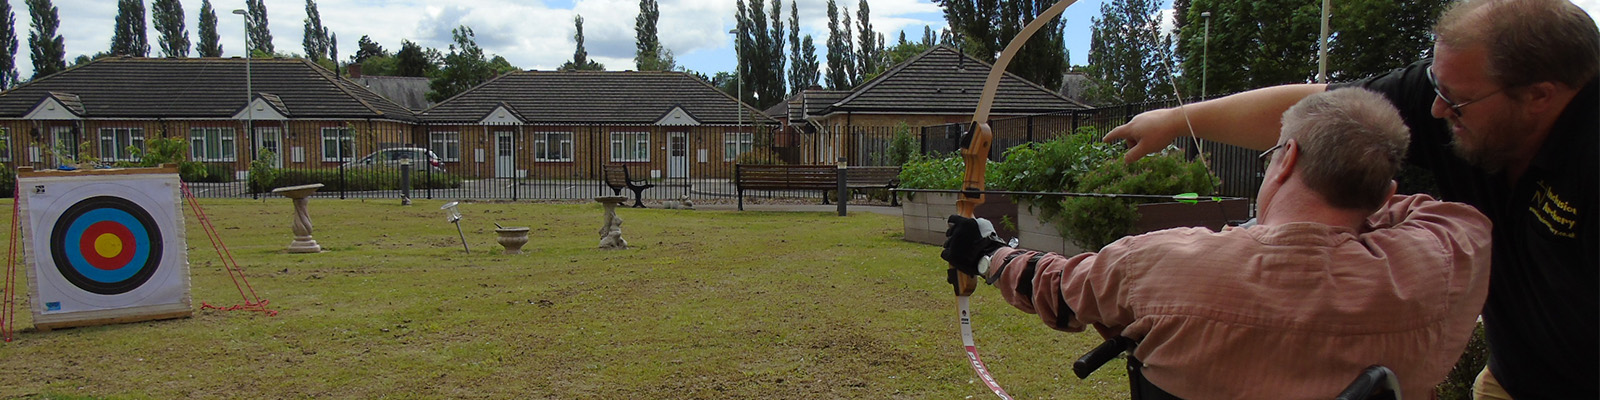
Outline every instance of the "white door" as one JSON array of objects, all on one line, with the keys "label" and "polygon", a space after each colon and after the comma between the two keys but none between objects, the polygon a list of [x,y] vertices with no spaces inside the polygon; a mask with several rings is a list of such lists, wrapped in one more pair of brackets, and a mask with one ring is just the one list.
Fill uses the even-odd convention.
[{"label": "white door", "polygon": [[669,132],[668,137],[668,155],[667,178],[687,178],[688,161],[687,150],[686,132]]},{"label": "white door", "polygon": [[[281,129],[278,127],[257,127],[255,148],[267,150],[273,154],[273,167],[281,168],[283,164],[283,154],[281,144]],[[252,159],[256,156],[252,154]]]},{"label": "white door", "polygon": [[495,177],[506,178],[515,176],[514,151],[514,132],[510,131],[496,131],[495,136]]}]

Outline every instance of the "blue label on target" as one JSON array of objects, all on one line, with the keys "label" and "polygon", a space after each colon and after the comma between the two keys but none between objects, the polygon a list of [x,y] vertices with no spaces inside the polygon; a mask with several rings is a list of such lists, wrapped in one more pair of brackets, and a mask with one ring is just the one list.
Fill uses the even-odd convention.
[{"label": "blue label on target", "polygon": [[61,306],[60,302],[45,302],[46,311],[61,311]]}]

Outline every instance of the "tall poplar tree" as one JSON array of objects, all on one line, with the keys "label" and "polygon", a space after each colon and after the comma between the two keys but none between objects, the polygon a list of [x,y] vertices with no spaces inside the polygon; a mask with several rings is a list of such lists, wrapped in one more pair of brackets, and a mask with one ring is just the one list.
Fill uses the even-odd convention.
[{"label": "tall poplar tree", "polygon": [[849,89],[853,86],[847,66],[851,64],[852,45],[845,35],[851,28],[847,25],[840,30],[839,11],[834,0],[828,0],[829,36],[826,44],[828,53],[826,57],[828,70],[826,80],[830,89],[839,90]]},{"label": "tall poplar tree", "polygon": [[815,49],[811,35],[805,35],[802,42],[799,28],[797,1],[791,1],[788,38],[789,45],[788,76],[789,94],[793,95],[809,88],[817,83],[819,76],[819,66],[815,53]]},{"label": "tall poplar tree", "polygon": [[113,55],[147,57],[150,48],[147,38],[147,33],[143,0],[118,0],[118,12],[110,45],[109,53]]},{"label": "tall poplar tree", "polygon": [[781,33],[775,36],[771,26],[781,26],[781,17],[772,19],[767,17],[764,0],[753,0],[747,8],[743,0],[737,0],[736,5],[740,38],[740,59],[738,76],[743,78],[744,98],[758,108],[764,109],[784,100],[783,57],[780,44],[783,39]]},{"label": "tall poplar tree", "polygon": [[270,56],[276,53],[269,25],[267,10],[264,4],[264,0],[246,0],[247,10],[248,40],[250,51],[264,54]]},{"label": "tall poplar tree", "polygon": [[9,2],[0,2],[0,90],[8,89],[17,85],[19,78],[16,66],[16,53],[18,45],[18,36],[14,30],[15,16]]},{"label": "tall poplar tree", "polygon": [[[1038,14],[1054,4],[1054,0],[934,0],[943,7],[946,20],[953,38],[946,38],[969,56],[991,63],[995,58],[1025,25],[1033,21]],[[1045,87],[1059,87],[1062,74],[1066,73],[1064,32],[1065,20],[1058,16],[1034,34],[1021,49],[1006,70]]]},{"label": "tall poplar tree", "polygon": [[640,0],[639,9],[639,14],[636,18],[636,54],[635,58],[636,68],[640,71],[666,71],[676,68],[675,61],[670,50],[664,47],[660,42],[658,36],[659,6],[657,0]]},{"label": "tall poplar tree", "polygon": [[574,39],[576,43],[575,53],[573,59],[559,67],[558,70],[567,71],[605,71],[604,65],[589,59],[584,43],[583,23],[584,19],[580,14],[574,17],[575,32]]},{"label": "tall poplar tree", "polygon": [[31,25],[29,36],[29,43],[31,58],[34,68],[32,79],[38,79],[66,69],[65,59],[64,38],[56,32],[59,27],[58,9],[49,0],[24,0],[30,9]]},{"label": "tall poplar tree", "polygon": [[873,31],[870,19],[870,12],[867,0],[859,0],[857,13],[859,32],[857,58],[857,70],[860,75],[873,76],[882,71],[881,56],[883,44]]},{"label": "tall poplar tree", "polygon": [[768,49],[766,47],[769,71],[763,71],[763,77],[767,82],[767,91],[763,96],[770,96],[775,100],[767,106],[783,101],[787,94],[785,70],[787,63],[787,58],[784,50],[786,39],[784,24],[782,18],[782,0],[773,0],[771,6],[770,25],[769,29],[770,37],[766,42]]},{"label": "tall poplar tree", "polygon": [[151,5],[152,21],[154,28],[159,34],[158,40],[162,57],[188,57],[191,45],[185,23],[185,17],[180,0],[153,0]]},{"label": "tall poplar tree", "polygon": [[330,38],[327,28],[323,26],[320,17],[320,13],[315,0],[306,0],[305,10],[307,17],[303,20],[304,26],[302,43],[306,58],[315,62],[328,58]]},{"label": "tall poplar tree", "polygon": [[203,0],[199,18],[198,47],[198,56],[203,57],[221,57],[223,52],[223,47],[220,42],[219,35],[217,31],[217,17],[213,8],[208,0]]}]

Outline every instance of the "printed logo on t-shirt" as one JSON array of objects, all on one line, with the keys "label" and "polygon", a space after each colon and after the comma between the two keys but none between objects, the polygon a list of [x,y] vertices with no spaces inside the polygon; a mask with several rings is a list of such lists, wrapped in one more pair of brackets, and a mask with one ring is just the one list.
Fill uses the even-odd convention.
[{"label": "printed logo on t-shirt", "polygon": [[1536,182],[1539,188],[1534,194],[1528,210],[1553,234],[1569,238],[1575,238],[1577,231],[1576,223],[1578,219],[1579,211],[1571,202],[1563,200],[1561,195],[1543,181]]}]

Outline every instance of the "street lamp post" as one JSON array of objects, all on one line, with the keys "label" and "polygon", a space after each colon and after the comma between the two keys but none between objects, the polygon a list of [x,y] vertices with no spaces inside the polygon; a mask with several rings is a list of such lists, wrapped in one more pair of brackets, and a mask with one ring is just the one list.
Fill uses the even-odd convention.
[{"label": "street lamp post", "polygon": [[1203,45],[1202,78],[1202,86],[1201,99],[1204,100],[1207,94],[1206,85],[1207,80],[1208,64],[1209,34],[1209,19],[1212,14],[1208,11],[1201,14],[1205,22]]},{"label": "street lamp post", "polygon": [[250,142],[251,154],[247,157],[255,157],[255,148],[256,140],[253,128],[253,107],[251,103],[253,100],[253,83],[251,73],[251,53],[249,36],[250,26],[250,19],[246,10],[242,9],[234,9],[231,13],[243,16],[245,39],[244,37],[245,49],[246,71],[246,89],[247,95],[245,104],[246,118],[245,126],[246,136]]},{"label": "street lamp post", "polygon": [[743,112],[742,69],[742,33],[740,29],[736,28],[728,32],[736,36],[736,68],[735,72],[736,80],[736,88],[738,101],[736,108],[737,123],[739,132],[743,133],[743,128],[742,116]]}]

